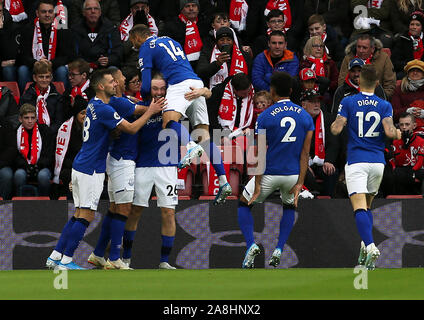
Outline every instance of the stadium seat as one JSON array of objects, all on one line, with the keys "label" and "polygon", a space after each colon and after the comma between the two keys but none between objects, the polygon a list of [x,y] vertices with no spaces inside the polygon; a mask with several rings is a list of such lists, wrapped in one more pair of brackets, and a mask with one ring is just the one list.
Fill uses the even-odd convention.
[{"label": "stadium seat", "polygon": [[386,199],[423,199],[423,195],[388,195],[387,194]]},{"label": "stadium seat", "polygon": [[46,196],[31,197],[27,197],[21,196],[23,197],[14,196],[16,197],[12,197],[12,200],[50,200],[50,197]]},{"label": "stadium seat", "polygon": [[2,199],[4,198],[0,197],[0,201],[4,200]]},{"label": "stadium seat", "polygon": [[10,89],[16,100],[17,104],[19,104],[20,96],[19,86],[18,86],[17,82],[8,81],[6,82],[0,82],[0,86],[2,87],[5,86]]},{"label": "stadium seat", "polygon": [[27,82],[24,89],[24,92],[28,89],[33,82]]},{"label": "stadium seat", "polygon": [[67,197],[66,196],[62,196],[57,199],[59,200],[67,200]]},{"label": "stadium seat", "polygon": [[[243,172],[244,155],[242,149],[235,145],[229,145],[227,146],[220,146],[222,158],[227,175],[227,179],[231,186],[233,191],[231,195],[226,199],[230,200],[234,200],[238,199],[241,179]],[[200,200],[213,200],[218,190],[218,179],[212,165],[209,163],[209,159],[205,153],[200,160],[200,170],[203,192],[199,199]],[[215,187],[214,188],[210,187],[209,183],[214,183]],[[212,173],[213,177],[210,176]]]},{"label": "stadium seat", "polygon": [[320,199],[331,199],[331,196],[318,196],[315,198]]}]

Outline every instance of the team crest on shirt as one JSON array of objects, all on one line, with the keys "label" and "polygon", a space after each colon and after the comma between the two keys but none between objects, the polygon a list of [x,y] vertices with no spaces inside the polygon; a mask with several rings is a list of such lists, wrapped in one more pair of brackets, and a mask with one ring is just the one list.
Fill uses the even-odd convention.
[{"label": "team crest on shirt", "polygon": [[141,58],[138,60],[138,64],[141,69],[143,65],[143,58]]},{"label": "team crest on shirt", "polygon": [[343,104],[340,104],[338,110],[338,112],[341,112],[343,106],[341,105]]},{"label": "team crest on shirt", "polygon": [[118,120],[121,118],[117,112],[114,112],[114,117],[117,121]]}]

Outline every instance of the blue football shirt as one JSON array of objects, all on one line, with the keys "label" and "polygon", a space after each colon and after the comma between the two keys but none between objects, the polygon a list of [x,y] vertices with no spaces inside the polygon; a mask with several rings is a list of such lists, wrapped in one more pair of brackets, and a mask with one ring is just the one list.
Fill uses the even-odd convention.
[{"label": "blue football shirt", "polygon": [[266,155],[266,166],[264,174],[269,175],[298,175],[300,172],[300,157],[306,135],[308,131],[314,131],[314,126],[313,119],[302,107],[295,104],[288,100],[282,100],[264,110],[258,117],[256,125],[256,133],[261,135],[261,129],[265,129],[266,139],[268,147]]},{"label": "blue football shirt", "polygon": [[385,144],[385,137],[384,128],[382,124],[382,120],[387,117],[392,117],[393,112],[391,104],[387,101],[382,99],[375,95],[362,92],[358,94],[344,98],[340,103],[338,114],[347,119],[348,140],[347,151],[347,163],[350,164],[362,162],[371,163],[381,163],[385,164],[384,152]]},{"label": "blue football shirt", "polygon": [[150,94],[151,78],[151,72],[154,68],[157,71],[161,72],[166,82],[170,85],[176,84],[188,79],[200,79],[193,70],[180,44],[176,41],[166,36],[162,37],[150,36],[140,48],[139,55],[139,65],[141,72],[141,78],[142,80],[141,93],[144,98]]},{"label": "blue football shirt", "polygon": [[99,99],[95,97],[89,101],[83,128],[83,143],[81,148],[73,162],[73,168],[78,171],[86,174],[101,173],[105,173],[107,155],[109,147],[109,135],[110,131],[116,128],[123,120],[116,110],[109,105],[104,103]]}]

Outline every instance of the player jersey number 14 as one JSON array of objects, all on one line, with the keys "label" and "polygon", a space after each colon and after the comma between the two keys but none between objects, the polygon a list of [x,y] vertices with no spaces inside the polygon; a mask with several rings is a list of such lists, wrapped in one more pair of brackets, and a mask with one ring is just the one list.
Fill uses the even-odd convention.
[{"label": "player jersey number 14", "polygon": [[165,49],[166,51],[173,60],[173,61],[177,61],[178,58],[176,57],[180,56],[184,61],[186,58],[184,52],[179,47],[175,47],[174,43],[172,41],[168,41],[168,42],[170,46],[169,48],[165,43],[159,43],[159,46]]}]

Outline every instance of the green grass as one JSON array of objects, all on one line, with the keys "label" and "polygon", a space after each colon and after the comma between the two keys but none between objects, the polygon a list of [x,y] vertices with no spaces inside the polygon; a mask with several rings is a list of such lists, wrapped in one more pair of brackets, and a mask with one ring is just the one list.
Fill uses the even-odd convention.
[{"label": "green grass", "polygon": [[47,270],[26,270],[0,271],[0,299],[39,299],[44,300],[78,299],[173,300],[242,300],[325,299],[337,300],[366,299],[406,299],[411,300],[424,299],[424,270],[419,268],[389,269],[377,269],[368,273],[368,289],[358,290],[354,288],[354,281],[356,276],[351,268],[325,269],[253,269],[249,270],[237,269],[177,270],[162,270],[106,271],[102,270],[72,271],[67,272],[67,289],[55,289],[54,282],[59,283],[59,277],[65,275]]}]

